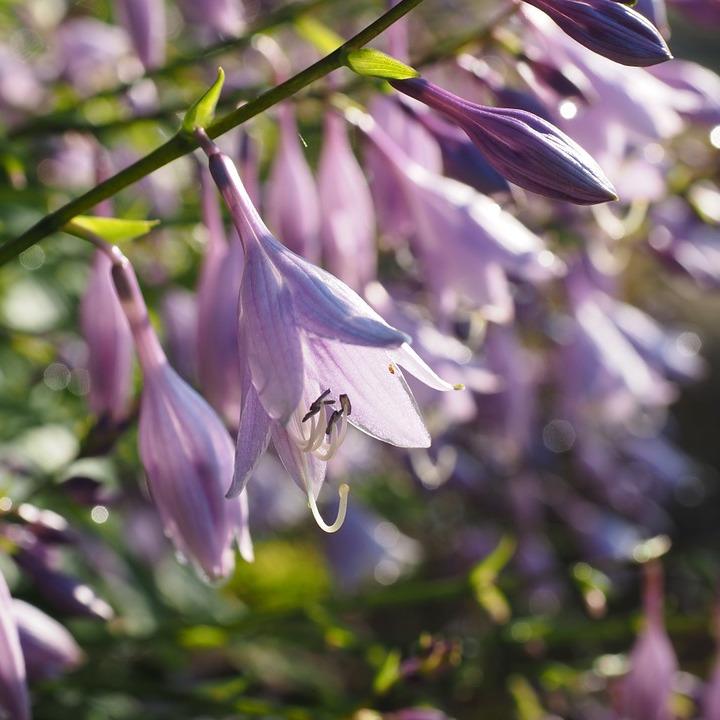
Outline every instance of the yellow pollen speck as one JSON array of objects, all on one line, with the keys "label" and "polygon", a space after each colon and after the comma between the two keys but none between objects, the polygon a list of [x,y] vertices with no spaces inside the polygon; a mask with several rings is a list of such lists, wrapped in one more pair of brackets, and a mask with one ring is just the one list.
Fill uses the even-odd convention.
[{"label": "yellow pollen speck", "polygon": [[453,385],[453,389],[456,390],[463,390],[465,389],[465,385],[462,383],[458,383]]},{"label": "yellow pollen speck", "polygon": [[389,373],[394,375],[395,373],[395,368],[392,362],[388,365],[388,369]]}]

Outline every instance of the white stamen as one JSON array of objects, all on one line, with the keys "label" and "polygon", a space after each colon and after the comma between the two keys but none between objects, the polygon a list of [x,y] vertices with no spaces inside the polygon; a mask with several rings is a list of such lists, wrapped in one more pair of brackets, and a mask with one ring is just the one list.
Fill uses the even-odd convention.
[{"label": "white stamen", "polygon": [[347,510],[349,487],[347,483],[341,484],[338,490],[339,498],[339,503],[338,512],[335,521],[330,525],[326,523],[320,514],[315,498],[306,475],[305,476],[305,481],[308,503],[314,518],[321,529],[328,533],[333,533],[338,531],[343,525],[346,515]]}]

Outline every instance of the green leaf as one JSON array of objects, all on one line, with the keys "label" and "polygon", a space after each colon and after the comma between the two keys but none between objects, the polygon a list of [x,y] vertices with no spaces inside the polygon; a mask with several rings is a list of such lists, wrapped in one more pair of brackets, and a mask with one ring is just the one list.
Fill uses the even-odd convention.
[{"label": "green leaf", "polygon": [[135,239],[146,234],[161,221],[157,220],[129,220],[117,218],[78,215],[63,227],[65,232],[87,240],[89,236],[95,236],[110,243],[118,243]]},{"label": "green leaf", "polygon": [[392,650],[387,653],[373,681],[373,689],[376,694],[381,695],[385,694],[400,678],[401,653],[397,650]]},{"label": "green leaf", "polygon": [[420,74],[411,67],[380,51],[368,48],[362,48],[350,51],[345,55],[344,64],[359,75],[389,79],[406,79],[416,77]]},{"label": "green leaf", "polygon": [[302,38],[316,47],[322,54],[328,54],[334,51],[344,43],[344,39],[324,24],[308,16],[304,16],[295,21],[295,28],[297,32]]},{"label": "green leaf", "polygon": [[186,132],[191,132],[198,128],[205,128],[211,123],[214,117],[215,109],[221,93],[224,82],[224,72],[222,68],[218,67],[217,79],[213,84],[187,111],[183,120],[182,127]]}]

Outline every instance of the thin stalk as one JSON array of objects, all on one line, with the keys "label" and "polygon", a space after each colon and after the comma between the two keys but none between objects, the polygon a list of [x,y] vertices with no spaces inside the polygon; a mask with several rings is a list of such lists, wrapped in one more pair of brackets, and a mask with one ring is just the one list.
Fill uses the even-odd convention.
[{"label": "thin stalk", "polygon": [[[43,218],[23,234],[0,247],[0,265],[5,264],[25,250],[54,232],[59,230],[74,217],[92,208],[100,202],[113,196],[118,192],[178,158],[193,151],[198,146],[196,138],[191,135],[178,133],[165,143],[130,166]],[[401,0],[398,4],[346,42],[340,47],[312,65],[243,106],[218,119],[205,130],[210,138],[216,138],[262,112],[290,97],[310,84],[342,66],[345,53],[365,45],[422,2],[422,0]]]}]

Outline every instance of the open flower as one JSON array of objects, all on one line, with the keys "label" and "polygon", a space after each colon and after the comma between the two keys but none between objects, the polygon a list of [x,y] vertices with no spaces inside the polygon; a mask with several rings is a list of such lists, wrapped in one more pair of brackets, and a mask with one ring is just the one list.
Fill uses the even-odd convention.
[{"label": "open flower", "polygon": [[461,127],[493,167],[509,181],[541,195],[578,204],[596,204],[618,199],[611,184],[593,158],[575,142],[552,124],[527,111],[508,108],[488,107],[470,102],[421,78],[394,80],[390,83],[399,91],[422,102],[441,113]]},{"label": "open flower", "polygon": [[139,426],[139,442],[140,456],[148,476],[149,487],[167,534],[181,555],[193,561],[209,579],[225,578],[234,568],[233,545],[237,542],[242,555],[248,560],[252,559],[252,547],[248,529],[246,496],[229,501],[223,496],[233,472],[233,451],[231,439],[221,420],[204,399],[189,386],[170,366],[149,321],[146,307],[131,265],[118,250],[112,270],[114,283],[132,330],[144,379]]},{"label": "open flower", "polygon": [[305,493],[318,523],[328,532],[340,528],[344,514],[347,486],[342,486],[338,520],[330,526],[321,519],[315,500],[324,479],[326,463],[341,445],[350,424],[383,441],[402,447],[427,447],[431,440],[400,368],[404,368],[430,386],[443,391],[453,387],[439,378],[409,347],[406,336],[390,326],[353,291],[336,278],[286,249],[271,235],[249,199],[233,163],[201,132],[197,133],[209,158],[210,170],[228,206],[243,243],[245,259],[240,298],[240,330],[247,358],[241,420],[238,435],[234,478],[228,494],[234,496],[241,492],[271,439],[286,469]]}]

